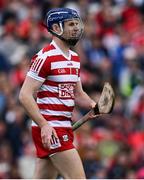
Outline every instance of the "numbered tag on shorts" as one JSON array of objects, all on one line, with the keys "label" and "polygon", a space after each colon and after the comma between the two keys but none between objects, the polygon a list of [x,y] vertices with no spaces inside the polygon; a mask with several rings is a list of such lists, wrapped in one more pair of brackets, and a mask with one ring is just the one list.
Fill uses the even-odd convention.
[{"label": "numbered tag on shorts", "polygon": [[55,149],[62,146],[61,145],[61,144],[58,138],[55,138],[54,136],[52,137],[53,141],[51,143],[50,149]]}]

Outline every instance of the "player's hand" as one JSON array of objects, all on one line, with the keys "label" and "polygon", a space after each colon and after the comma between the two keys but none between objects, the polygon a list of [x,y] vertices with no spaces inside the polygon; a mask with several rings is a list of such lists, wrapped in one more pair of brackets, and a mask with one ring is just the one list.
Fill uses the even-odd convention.
[{"label": "player's hand", "polygon": [[88,113],[89,117],[89,119],[92,119],[98,116],[98,115],[95,114],[94,109],[96,105],[96,102],[93,102],[92,104],[92,108],[90,112]]},{"label": "player's hand", "polygon": [[49,148],[50,149],[52,143],[53,145],[54,141],[57,141],[58,137],[56,132],[55,129],[47,124],[45,126],[44,124],[41,128],[41,136],[43,145],[45,148]]},{"label": "player's hand", "polygon": [[91,109],[88,114],[88,119],[92,119],[97,117],[101,115],[99,114],[95,114],[94,109]]}]

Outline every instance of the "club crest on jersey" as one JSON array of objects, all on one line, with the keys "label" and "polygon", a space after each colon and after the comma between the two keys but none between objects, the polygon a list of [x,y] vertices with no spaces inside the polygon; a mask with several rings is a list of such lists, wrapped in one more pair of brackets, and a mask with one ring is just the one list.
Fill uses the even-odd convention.
[{"label": "club crest on jersey", "polygon": [[78,68],[76,68],[76,75],[78,75]]}]

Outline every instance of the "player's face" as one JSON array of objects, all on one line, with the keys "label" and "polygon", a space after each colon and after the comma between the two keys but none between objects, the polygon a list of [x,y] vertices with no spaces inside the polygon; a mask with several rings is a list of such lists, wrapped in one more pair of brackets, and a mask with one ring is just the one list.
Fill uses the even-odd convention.
[{"label": "player's face", "polygon": [[66,39],[80,39],[81,36],[83,32],[83,25],[80,19],[70,19],[72,20],[68,20],[64,22],[64,26],[63,30],[64,30],[62,37]]}]

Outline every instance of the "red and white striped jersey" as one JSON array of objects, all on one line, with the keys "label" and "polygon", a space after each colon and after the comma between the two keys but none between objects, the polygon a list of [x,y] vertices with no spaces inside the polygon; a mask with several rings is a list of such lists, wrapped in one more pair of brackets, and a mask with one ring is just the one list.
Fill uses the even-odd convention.
[{"label": "red and white striped jersey", "polygon": [[[40,110],[40,112],[49,123],[51,126],[60,127],[71,127],[71,119],[72,113],[74,106],[74,91],[76,83],[80,80],[80,63],[79,56],[74,52],[70,50],[69,51],[69,55],[67,58],[64,54],[56,44],[53,40],[51,44],[44,48],[39,51],[32,59],[31,65],[29,71],[27,75],[37,80],[42,82],[42,84],[37,94],[37,104]],[[32,125],[35,125],[34,121]]]}]

